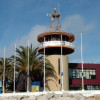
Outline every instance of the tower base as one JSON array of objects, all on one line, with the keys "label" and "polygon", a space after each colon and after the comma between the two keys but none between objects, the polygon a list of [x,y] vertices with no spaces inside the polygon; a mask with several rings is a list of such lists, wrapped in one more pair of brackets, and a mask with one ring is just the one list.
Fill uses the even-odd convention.
[{"label": "tower base", "polygon": [[[48,82],[46,83],[48,86],[47,88],[46,86],[46,91],[56,91],[67,90],[65,91],[69,90],[69,85],[68,70],[68,57],[63,55],[62,56],[63,61],[62,59],[61,61],[61,55],[50,55],[46,57],[54,67],[55,71],[56,71],[57,79],[55,79],[52,77],[48,77]],[[63,66],[63,90],[62,87],[62,64]]]}]

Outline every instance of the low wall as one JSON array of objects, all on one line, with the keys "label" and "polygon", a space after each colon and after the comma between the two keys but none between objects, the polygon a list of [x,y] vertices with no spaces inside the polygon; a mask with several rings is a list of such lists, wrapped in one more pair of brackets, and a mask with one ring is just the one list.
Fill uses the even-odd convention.
[{"label": "low wall", "polygon": [[10,93],[0,94],[0,100],[100,100],[100,91],[62,91],[64,92],[60,91],[56,91],[58,92],[37,92],[31,93],[33,92],[19,93]]}]

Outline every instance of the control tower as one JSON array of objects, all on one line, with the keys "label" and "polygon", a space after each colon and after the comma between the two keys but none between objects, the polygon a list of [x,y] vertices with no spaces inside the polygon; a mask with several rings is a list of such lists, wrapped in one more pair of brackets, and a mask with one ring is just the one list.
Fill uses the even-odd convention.
[{"label": "control tower", "polygon": [[[50,30],[49,32],[45,32],[39,35],[38,36],[38,40],[40,43],[39,50],[37,51],[41,54],[44,54],[44,50],[45,48],[45,53],[46,57],[51,63],[54,67],[57,74],[58,79],[56,80],[53,79],[53,81],[49,81],[48,86],[49,84],[50,90],[51,91],[56,91],[65,90],[69,90],[69,84],[68,67],[68,59],[67,55],[73,53],[74,51],[75,46],[71,43],[74,41],[74,35],[70,33],[66,32],[65,32],[62,30],[61,21],[60,9],[58,9],[54,8],[51,13],[51,17]],[[49,90],[47,89],[46,89],[47,91]]]}]

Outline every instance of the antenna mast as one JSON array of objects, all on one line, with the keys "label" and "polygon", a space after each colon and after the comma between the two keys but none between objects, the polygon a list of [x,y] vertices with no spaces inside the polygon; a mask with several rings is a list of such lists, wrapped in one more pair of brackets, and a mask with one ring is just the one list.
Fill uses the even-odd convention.
[{"label": "antenna mast", "polygon": [[51,13],[51,18],[50,31],[53,32],[53,31],[57,32],[61,31],[60,32],[62,31],[61,20],[60,9],[58,9],[54,8]]}]

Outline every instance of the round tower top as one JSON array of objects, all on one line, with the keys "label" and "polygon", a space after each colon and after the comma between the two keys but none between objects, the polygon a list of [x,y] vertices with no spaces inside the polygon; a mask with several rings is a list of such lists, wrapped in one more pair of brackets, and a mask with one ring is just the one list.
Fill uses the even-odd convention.
[{"label": "round tower top", "polygon": [[66,41],[71,42],[75,41],[74,40],[74,35],[70,33],[66,32],[45,32],[39,35],[38,36],[38,40],[39,42],[43,42],[44,41],[44,37],[52,35],[59,35],[57,36],[61,35],[65,36],[69,39]]}]

